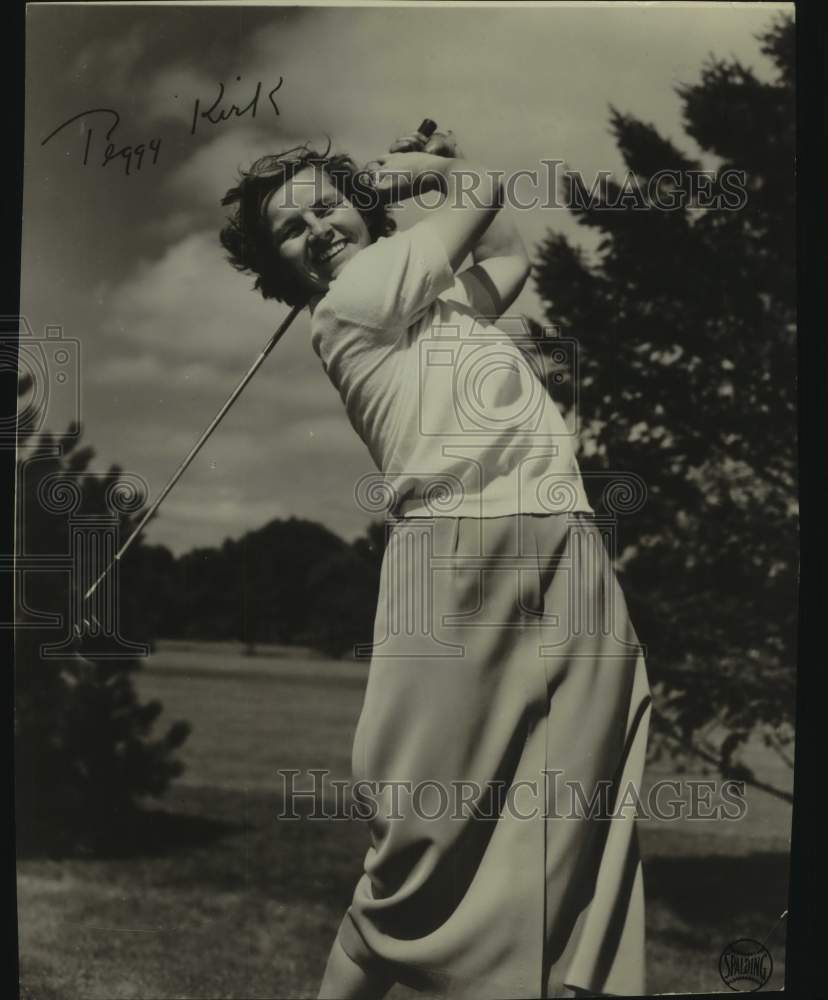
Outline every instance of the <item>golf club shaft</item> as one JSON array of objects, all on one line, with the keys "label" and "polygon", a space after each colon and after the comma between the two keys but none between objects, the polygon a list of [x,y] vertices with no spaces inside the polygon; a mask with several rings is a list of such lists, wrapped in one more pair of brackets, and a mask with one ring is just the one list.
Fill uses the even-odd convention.
[{"label": "golf club shaft", "polygon": [[[159,495],[143,516],[141,520],[110,562],[87,591],[84,596],[84,600],[88,600],[112,568],[121,558],[150,519],[187,468],[276,344],[287,330],[303,307],[295,306],[272,336],[250,368],[210,424],[205,430]],[[422,137],[429,138],[437,128],[436,122],[425,118],[417,130]]]},{"label": "golf club shaft", "polygon": [[183,461],[164,488],[144,515],[139,523],[107,566],[84,595],[84,600],[88,600],[113,566],[124,554],[193,460],[212,433],[224,417],[271,351],[287,330],[303,307],[295,306],[272,336],[247,372]]}]

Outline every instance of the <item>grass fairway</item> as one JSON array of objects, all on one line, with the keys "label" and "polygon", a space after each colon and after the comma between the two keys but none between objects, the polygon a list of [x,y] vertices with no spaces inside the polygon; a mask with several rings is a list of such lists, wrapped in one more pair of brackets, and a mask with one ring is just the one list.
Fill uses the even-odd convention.
[{"label": "grass fairway", "polygon": [[[194,729],[182,753],[188,769],[162,803],[107,857],[61,859],[21,858],[18,869],[21,996],[30,1000],[79,1000],[83,998],[281,998],[314,996],[326,954],[359,873],[368,833],[359,822],[277,820],[281,799],[276,768],[329,768],[335,777],[348,778],[352,735],[361,703],[366,666],[287,655],[241,656],[234,647],[167,643],[135,678],[142,699],[161,698],[167,719],[188,718]],[[784,971],[784,923],[773,929],[786,904],[790,807],[764,793],[747,791],[748,812],[740,822],[642,822],[648,929],[648,989],[651,993],[729,991],[717,973],[722,947],[741,936],[767,940],[775,968],[767,989],[781,989]],[[768,778],[778,785],[791,778],[779,771]],[[392,998],[417,996],[397,986]],[[663,767],[648,778],[673,776]]]}]

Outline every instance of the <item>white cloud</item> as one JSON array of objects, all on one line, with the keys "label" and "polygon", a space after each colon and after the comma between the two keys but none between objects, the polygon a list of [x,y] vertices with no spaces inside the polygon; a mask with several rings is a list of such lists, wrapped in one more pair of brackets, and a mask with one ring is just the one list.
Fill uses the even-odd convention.
[{"label": "white cloud", "polygon": [[239,168],[247,165],[251,159],[268,151],[267,144],[255,128],[237,127],[231,131],[220,131],[212,138],[197,145],[193,153],[168,179],[168,184],[179,196],[186,195],[188,199],[208,203],[214,207],[219,206],[221,199],[228,188],[232,186]]},{"label": "white cloud", "polygon": [[165,517],[171,522],[214,525],[220,530],[231,530],[237,533],[242,525],[244,530],[257,527],[276,517],[285,516],[285,511],[276,499],[265,500],[253,502],[244,498],[241,494],[222,495],[220,490],[217,495],[212,497],[201,492],[198,497],[191,498],[179,496],[171,500],[164,508]]},{"label": "white cloud", "polygon": [[331,463],[339,456],[353,452],[355,441],[360,455],[364,447],[355,436],[355,432],[345,417],[340,403],[336,414],[328,416],[323,414],[294,420],[289,427],[285,427],[279,438],[279,453],[284,456],[295,455],[309,457],[313,456],[313,461]]},{"label": "white cloud", "polygon": [[[161,355],[197,360],[201,357],[222,361],[250,359],[287,314],[287,307],[273,302],[266,302],[251,291],[253,278],[235,272],[225,259],[215,231],[200,231],[186,236],[166,249],[157,260],[141,262],[133,275],[110,292],[107,329],[147,349],[161,351]],[[304,326],[307,330],[307,320],[299,319],[294,334]]]},{"label": "white cloud", "polygon": [[215,94],[217,88],[214,81],[204,72],[189,65],[177,63],[165,67],[155,72],[149,84],[143,88],[141,96],[147,118],[154,121],[172,121],[179,122],[189,130],[191,126],[194,100]]},{"label": "white cloud", "polygon": [[76,56],[69,69],[69,77],[76,80],[91,76],[104,85],[106,94],[110,98],[126,97],[130,91],[136,65],[146,51],[149,43],[147,25],[135,22],[128,31],[119,36],[96,39],[85,46]]},{"label": "white cloud", "polygon": [[155,355],[144,355],[139,357],[113,358],[88,366],[87,375],[90,379],[112,386],[123,384],[138,384],[148,382],[155,384],[165,379],[169,369],[163,365],[159,357]]},{"label": "white cloud", "polygon": [[[88,365],[86,378],[99,385],[145,393],[150,390],[167,393],[186,393],[188,400],[215,406],[216,410],[237,384],[243,372],[205,361],[191,361],[176,357],[163,359],[158,353],[137,355],[119,355]],[[249,409],[295,409],[299,412],[323,414],[342,411],[341,400],[318,366],[318,360],[313,356],[308,367],[295,365],[288,368],[281,366],[277,348],[245,388],[243,396]]]}]

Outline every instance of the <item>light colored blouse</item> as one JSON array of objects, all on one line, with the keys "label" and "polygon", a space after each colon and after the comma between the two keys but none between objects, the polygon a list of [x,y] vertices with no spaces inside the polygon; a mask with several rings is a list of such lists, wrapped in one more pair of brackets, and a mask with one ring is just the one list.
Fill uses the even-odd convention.
[{"label": "light colored blouse", "polygon": [[312,345],[344,403],[349,419],[384,477],[390,511],[397,516],[493,517],[519,513],[591,512],[575,456],[573,436],[543,382],[543,358],[525,328],[517,321],[517,335],[478,316],[480,303],[492,303],[471,271],[454,276],[443,242],[426,220],[364,248],[342,268],[312,316]]}]

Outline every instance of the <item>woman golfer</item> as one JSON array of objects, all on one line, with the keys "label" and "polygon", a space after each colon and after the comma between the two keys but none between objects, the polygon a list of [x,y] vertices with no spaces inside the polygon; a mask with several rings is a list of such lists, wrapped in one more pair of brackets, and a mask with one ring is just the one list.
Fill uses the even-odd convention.
[{"label": "woman golfer", "polygon": [[[237,209],[220,236],[234,266],[252,272],[263,296],[310,307],[312,345],[381,473],[390,508],[368,683],[353,746],[353,773],[373,805],[364,869],[331,951],[318,995],[323,998],[380,998],[395,981],[441,996],[522,998],[643,992],[643,887],[633,816],[621,796],[640,787],[649,719],[649,692],[644,661],[583,486],[565,423],[500,319],[528,278],[529,262],[518,233],[499,211],[503,192],[495,175],[456,154],[446,136],[412,136],[379,161],[370,191],[351,160],[302,150],[257,161],[223,200]],[[441,203],[404,231],[396,231],[382,204],[423,194]]]}]

